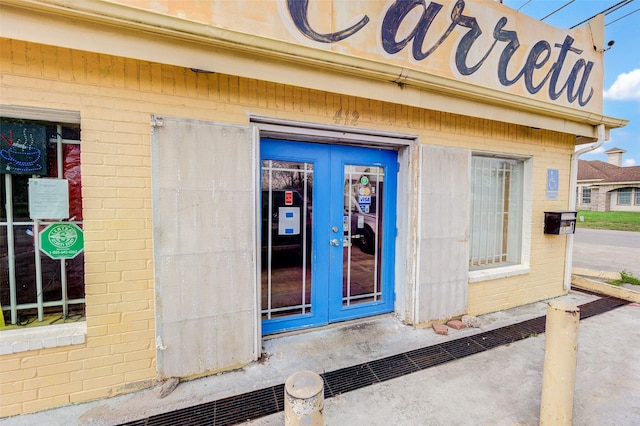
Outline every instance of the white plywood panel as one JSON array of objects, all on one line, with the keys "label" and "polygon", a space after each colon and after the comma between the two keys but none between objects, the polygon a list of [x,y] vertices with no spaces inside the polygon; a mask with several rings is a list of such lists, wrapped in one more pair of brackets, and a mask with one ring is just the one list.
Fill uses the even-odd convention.
[{"label": "white plywood panel", "polygon": [[256,296],[255,191],[255,150],[252,130],[248,127],[163,117],[153,120],[162,125],[153,127],[152,144],[153,223],[156,307],[157,359],[159,377],[186,377],[245,364],[257,358],[256,341],[259,330]]},{"label": "white plywood panel", "polygon": [[446,319],[465,313],[467,301],[468,269],[469,207],[470,185],[470,151],[436,146],[422,146],[420,198],[420,221],[418,282],[417,301],[417,323],[423,323],[432,320]]}]

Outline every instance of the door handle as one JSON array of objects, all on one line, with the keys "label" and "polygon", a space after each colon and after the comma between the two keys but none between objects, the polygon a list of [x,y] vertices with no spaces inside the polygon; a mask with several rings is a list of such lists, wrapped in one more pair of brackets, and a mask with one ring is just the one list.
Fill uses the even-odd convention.
[{"label": "door handle", "polygon": [[330,240],[330,242],[331,246],[339,246],[340,244],[338,239],[334,239]]}]

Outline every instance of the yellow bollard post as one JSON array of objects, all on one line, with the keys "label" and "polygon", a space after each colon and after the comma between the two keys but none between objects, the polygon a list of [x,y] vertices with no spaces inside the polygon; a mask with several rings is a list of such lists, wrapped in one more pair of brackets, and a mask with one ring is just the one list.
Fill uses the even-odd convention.
[{"label": "yellow bollard post", "polygon": [[540,413],[540,425],[571,425],[573,417],[573,400],[575,385],[575,378],[577,355],[579,308],[565,302],[555,301],[549,303],[547,309],[545,339],[545,355],[544,359],[541,404]]},{"label": "yellow bollard post", "polygon": [[284,417],[286,426],[323,426],[324,422],[323,417],[324,394],[323,393],[323,379],[317,374],[310,371],[301,371],[292,374],[285,382],[285,386]]}]

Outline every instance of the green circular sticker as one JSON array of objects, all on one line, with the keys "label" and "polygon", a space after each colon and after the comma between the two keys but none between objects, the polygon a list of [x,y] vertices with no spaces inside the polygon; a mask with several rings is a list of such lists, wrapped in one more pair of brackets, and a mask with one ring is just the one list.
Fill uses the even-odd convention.
[{"label": "green circular sticker", "polygon": [[367,176],[362,176],[360,180],[360,183],[363,185],[367,185],[369,184],[369,180]]}]

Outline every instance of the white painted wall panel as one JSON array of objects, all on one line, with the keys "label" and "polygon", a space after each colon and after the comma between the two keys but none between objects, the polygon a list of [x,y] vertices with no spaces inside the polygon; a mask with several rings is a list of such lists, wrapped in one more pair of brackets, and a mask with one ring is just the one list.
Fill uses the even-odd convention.
[{"label": "white painted wall panel", "polygon": [[420,194],[419,255],[417,301],[417,322],[421,323],[433,320],[447,319],[465,313],[467,304],[470,176],[470,151],[436,146],[422,146]]},{"label": "white painted wall panel", "polygon": [[252,129],[245,127],[162,117],[163,126],[153,128],[152,147],[153,222],[156,310],[156,333],[158,337],[157,366],[160,377],[185,377],[245,364],[257,358],[256,337],[258,330],[258,314],[256,310],[255,199],[255,162]]}]

